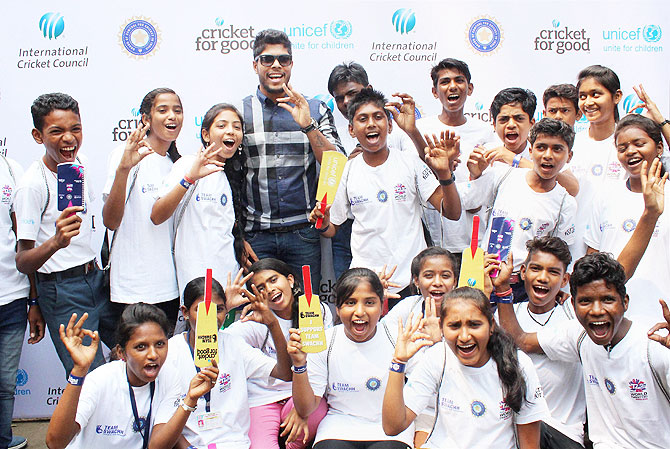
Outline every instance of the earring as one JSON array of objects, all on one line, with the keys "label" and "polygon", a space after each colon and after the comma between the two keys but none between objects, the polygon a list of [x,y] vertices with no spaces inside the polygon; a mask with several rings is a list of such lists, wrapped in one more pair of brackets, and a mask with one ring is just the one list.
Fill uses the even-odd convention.
[{"label": "earring", "polygon": [[242,154],[240,153],[242,153],[243,146],[241,143],[238,148],[238,153]]}]

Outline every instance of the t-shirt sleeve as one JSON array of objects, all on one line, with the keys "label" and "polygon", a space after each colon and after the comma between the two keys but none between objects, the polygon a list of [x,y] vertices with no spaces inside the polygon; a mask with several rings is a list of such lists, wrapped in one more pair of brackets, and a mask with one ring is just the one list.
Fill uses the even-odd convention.
[{"label": "t-shirt sleeve", "polygon": [[317,122],[317,126],[319,130],[330,143],[334,145],[336,150],[344,154],[346,154],[340,141],[334,121],[334,118],[332,113],[325,103],[320,102],[319,107],[319,112],[321,115]]},{"label": "t-shirt sleeve", "polygon": [[156,410],[156,416],[154,421],[154,425],[167,423],[174,414],[178,406],[180,398],[187,393],[188,387],[187,385],[185,391],[182,387],[180,375],[177,373],[176,368],[171,366],[168,370],[164,367],[160,374],[160,381],[166,384],[162,398],[155,404]]},{"label": "t-shirt sleeve", "polygon": [[[108,168],[106,181],[103,189],[102,194],[103,201],[105,201],[109,194],[111,190],[116,175],[116,171],[119,165],[123,153],[124,147],[118,147],[111,152],[108,161]],[[132,174],[132,169],[129,175],[129,183],[131,178]]]},{"label": "t-shirt sleeve", "polygon": [[86,380],[82,386],[75,416],[75,420],[83,429],[88,424],[89,420],[95,411],[97,407],[102,406],[100,403],[100,395],[105,387],[105,379],[93,372],[87,376]]},{"label": "t-shirt sleeve", "polygon": [[583,329],[577,320],[570,320],[554,327],[545,327],[537,332],[537,339],[544,353],[552,360],[558,360],[566,362],[575,363],[580,362],[580,358],[577,344]]},{"label": "t-shirt sleeve", "polygon": [[41,186],[22,182],[17,190],[14,205],[16,214],[17,228],[17,236],[18,240],[28,240],[35,241],[39,232],[42,216],[43,209],[46,204],[47,199],[46,188],[40,189]]},{"label": "t-shirt sleeve", "polygon": [[[189,167],[189,162],[193,163],[192,162],[192,158],[184,156],[174,163],[169,174],[164,178],[161,188],[159,191],[159,197],[162,197],[166,195],[176,186],[177,186],[186,173]],[[181,203],[186,196],[185,194],[180,202]]]},{"label": "t-shirt sleeve", "polygon": [[649,352],[650,358],[649,362],[664,383],[664,388],[670,393],[670,349],[657,342],[651,340],[648,342],[649,346]]},{"label": "t-shirt sleeve", "polygon": [[[600,251],[601,245],[602,232],[601,223],[600,224],[603,204],[600,200],[599,195],[597,195],[590,208],[591,209],[589,218],[586,229],[584,233],[584,243],[594,249]],[[580,211],[580,213],[590,213],[586,211]]]},{"label": "t-shirt sleeve", "polygon": [[411,160],[414,167],[414,177],[415,177],[419,195],[422,205],[429,206],[429,199],[438,188],[440,185],[435,175],[428,165],[419,158],[416,152],[406,152],[402,155]]},{"label": "t-shirt sleeve", "polygon": [[347,162],[344,169],[340,184],[338,187],[336,195],[330,210],[330,217],[331,223],[338,226],[345,222],[348,218],[352,218],[347,189],[347,183],[353,160]]},{"label": "t-shirt sleeve", "polygon": [[406,407],[417,415],[424,411],[435,399],[437,394],[437,388],[439,384],[439,377],[443,371],[445,344],[443,341],[442,344],[431,347],[421,358],[410,374],[408,380],[403,389],[403,394]]},{"label": "t-shirt sleeve", "polygon": [[[327,356],[328,350],[317,353],[308,353],[307,358],[308,375],[309,381],[315,396],[322,396],[326,393],[327,379]],[[329,331],[326,338],[329,346],[330,344],[330,338],[332,335]]]},{"label": "t-shirt sleeve", "polygon": [[240,351],[243,360],[245,372],[247,379],[258,379],[268,382],[271,377],[270,375],[277,362],[273,359],[265,354],[259,349],[251,346],[244,342],[239,342],[245,347]]},{"label": "t-shirt sleeve", "polygon": [[575,227],[577,208],[576,200],[566,192],[565,195],[564,204],[560,214],[558,228],[556,231],[556,236],[562,239],[569,245],[573,244],[575,241]]},{"label": "t-shirt sleeve", "polygon": [[497,177],[495,168],[488,168],[478,179],[470,181],[457,181],[457,187],[463,208],[467,210],[476,209],[485,205],[491,204],[493,200],[493,192]]},{"label": "t-shirt sleeve", "polygon": [[525,354],[518,350],[518,357],[526,383],[526,389],[525,393],[526,399],[522,404],[520,411],[516,415],[516,424],[526,424],[546,419],[549,415],[548,407],[545,400],[543,391],[535,368],[530,358]]}]

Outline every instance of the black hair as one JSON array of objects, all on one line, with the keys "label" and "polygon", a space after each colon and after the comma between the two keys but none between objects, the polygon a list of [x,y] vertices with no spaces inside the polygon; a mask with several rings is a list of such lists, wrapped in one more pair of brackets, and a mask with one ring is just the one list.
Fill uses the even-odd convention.
[{"label": "black hair", "polygon": [[430,74],[432,81],[434,87],[437,87],[437,84],[440,71],[448,69],[452,69],[457,71],[464,75],[469,85],[471,81],[471,74],[468,65],[463,61],[457,59],[451,58],[445,58],[439,62],[431,68]]},{"label": "black hair", "polygon": [[506,88],[497,93],[494,98],[490,107],[490,113],[494,123],[503,105],[519,103],[522,109],[528,116],[531,121],[534,117],[537,102],[535,94],[531,90],[515,87],[513,88]]},{"label": "black hair", "polygon": [[526,247],[528,251],[527,257],[523,264],[527,266],[533,254],[540,252],[551,254],[559,260],[564,265],[564,271],[566,271],[572,260],[572,258],[569,247],[565,241],[557,237],[549,236],[544,236],[542,237],[536,237],[526,242]]},{"label": "black hair", "polygon": [[261,31],[257,34],[253,44],[253,55],[254,59],[261,54],[267,45],[282,45],[286,48],[289,55],[292,55],[292,44],[285,32],[274,29],[267,29]]},{"label": "black hair", "polygon": [[662,143],[662,131],[660,126],[652,120],[639,114],[629,114],[618,122],[614,134],[615,143],[619,133],[629,127],[639,128],[649,136],[649,138],[657,144]]},{"label": "black hair", "polygon": [[[582,82],[588,78],[592,78],[607,89],[613,97],[614,97],[621,87],[620,80],[614,71],[610,68],[599,65],[592,65],[585,68],[579,72],[578,76],[577,89],[579,89]],[[614,111],[615,121],[618,122],[619,118],[618,105],[614,104]]]},{"label": "black hair", "polygon": [[557,84],[549,87],[544,91],[543,96],[543,104],[546,109],[549,99],[556,98],[562,98],[568,100],[572,103],[574,107],[576,112],[579,112],[578,95],[578,90],[574,85],[570,84]]},{"label": "black hair", "polygon": [[334,96],[334,92],[338,85],[348,82],[355,82],[365,87],[369,86],[369,81],[367,73],[363,67],[363,66],[355,62],[341,63],[334,67],[330,74],[327,85],[329,93]]},{"label": "black hair", "polygon": [[545,117],[533,125],[529,133],[529,140],[532,146],[539,135],[542,135],[561,138],[567,145],[570,150],[572,149],[574,143],[575,135],[574,129],[569,125],[563,121]]},{"label": "black hair", "polygon": [[411,274],[412,278],[418,278],[425,259],[432,257],[441,256],[446,257],[451,265],[451,269],[454,274],[455,278],[458,278],[459,270],[457,259],[451,252],[441,247],[435,246],[430,246],[423,250],[414,257],[411,263]]},{"label": "black hair", "polygon": [[34,127],[41,132],[44,125],[44,117],[46,116],[54,110],[70,110],[78,116],[80,115],[78,103],[75,99],[68,95],[63,93],[47,93],[37,97],[32,104],[31,111]]},{"label": "black hair", "polygon": [[504,400],[514,412],[518,413],[525,399],[526,382],[519,363],[516,347],[512,338],[500,327],[496,325],[489,299],[481,290],[469,287],[459,287],[447,294],[441,303],[440,324],[442,328],[451,300],[464,300],[472,302],[478,308],[488,321],[492,331],[486,348],[496,364],[499,378],[502,386]]},{"label": "black hair", "polygon": [[[141,103],[139,113],[144,114],[151,118],[151,110],[154,104],[156,97],[161,94],[174,94],[178,99],[181,105],[181,100],[174,90],[167,88],[156,88],[146,94]],[[181,156],[177,149],[176,141],[172,141],[167,152],[168,157],[172,160],[173,163],[177,161]],[[152,131],[149,129],[147,135]]]},{"label": "black hair", "polygon": [[[199,277],[188,282],[183,291],[183,304],[188,310],[197,299],[205,295],[206,283],[206,277]],[[212,278],[212,295],[218,295],[226,304],[226,298],[225,291],[220,283],[216,279]]]},{"label": "black hair", "polygon": [[165,333],[166,339],[169,334],[171,326],[167,317],[164,311],[154,305],[140,302],[140,303],[131,304],[126,307],[121,315],[116,331],[117,343],[122,350],[125,350],[125,347],[138,327],[146,323],[156,323]]},{"label": "black hair", "polygon": [[[288,264],[280,260],[273,258],[263,258],[253,263],[248,271],[257,274],[263,271],[271,270],[276,272],[285,277],[292,275],[294,280],[292,291],[293,299],[291,315],[292,319],[293,327],[298,328],[298,299],[303,293],[302,283],[300,279]],[[250,291],[253,277],[247,281],[247,287]]]},{"label": "black hair", "polygon": [[345,271],[338,279],[334,287],[334,292],[337,308],[341,307],[347,299],[349,299],[361,282],[368,282],[374,292],[379,298],[381,303],[383,303],[384,293],[384,288],[377,274],[372,270],[365,268],[352,268]]},{"label": "black hair", "polygon": [[619,295],[622,301],[626,296],[626,275],[623,266],[608,253],[598,252],[586,255],[577,261],[574,265],[570,280],[570,292],[575,305],[578,299],[577,294],[578,288],[595,281],[603,280],[608,287],[613,287]]},{"label": "black hair", "polygon": [[391,119],[391,113],[384,108],[387,102],[386,98],[382,92],[366,87],[356,94],[347,107],[347,116],[349,119],[349,123],[352,124],[356,111],[363,106],[367,104],[373,104],[381,108],[386,114],[390,122]]},{"label": "black hair", "polygon": [[[224,172],[230,184],[232,195],[233,208],[235,216],[235,223],[233,227],[232,232],[234,239],[234,249],[236,260],[240,265],[244,265],[243,261],[244,249],[244,231],[246,224],[246,217],[244,213],[243,198],[245,187],[247,169],[246,162],[246,153],[240,149],[231,157],[225,161]],[[201,127],[201,139],[203,146],[207,147],[209,143],[205,141],[202,135],[203,130],[209,131],[216,117],[224,110],[229,110],[237,114],[242,124],[242,129],[244,129],[244,121],[242,116],[236,107],[231,104],[225,103],[220,103],[211,107],[206,113],[203,119]]]}]

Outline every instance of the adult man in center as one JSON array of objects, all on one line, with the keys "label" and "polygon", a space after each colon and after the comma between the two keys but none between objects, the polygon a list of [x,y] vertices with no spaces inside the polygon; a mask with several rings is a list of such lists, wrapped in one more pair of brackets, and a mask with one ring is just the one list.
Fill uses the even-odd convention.
[{"label": "adult man in center", "polygon": [[344,151],[339,140],[331,111],[319,100],[305,98],[288,84],[293,66],[291,43],[285,32],[270,29],[259,32],[253,46],[254,61],[253,67],[259,78],[259,86],[256,93],[243,99],[244,130],[245,134],[244,148],[247,158],[245,212],[247,220],[246,239],[258,258],[272,257],[285,261],[298,274],[302,265],[311,265],[312,285],[317,288],[320,278],[320,245],[319,232],[309,223],[309,215],[315,204],[318,175],[316,162],[320,162],[324,151]]}]

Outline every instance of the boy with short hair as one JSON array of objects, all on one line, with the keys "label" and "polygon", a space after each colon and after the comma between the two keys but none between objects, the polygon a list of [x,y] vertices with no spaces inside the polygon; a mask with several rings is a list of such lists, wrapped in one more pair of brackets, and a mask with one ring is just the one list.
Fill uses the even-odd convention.
[{"label": "boy with short hair", "polygon": [[[666,394],[670,378],[670,339],[653,333],[662,327],[670,328],[670,313],[665,302],[661,300],[664,316],[667,323],[659,324],[650,331],[624,317],[629,301],[625,285],[627,275],[622,265],[606,253],[592,253],[576,261],[570,281],[570,289],[577,319],[562,323],[555,328],[544,327],[536,333],[526,333],[519,326],[510,304],[499,304],[500,322],[524,351],[547,355],[549,359],[582,365],[589,426],[589,436],[595,447],[670,448],[670,434],[666,430],[670,425],[670,400]],[[505,279],[510,270],[503,268],[496,284],[496,293],[509,289],[509,284]],[[566,383],[564,387],[573,388],[572,384]]]},{"label": "boy with short hair", "polygon": [[[62,163],[79,161],[78,154],[82,140],[82,128],[77,101],[68,95],[60,93],[40,95],[34,102],[31,108],[34,126],[32,135],[36,143],[45,145],[45,154],[28,168],[16,191],[16,208],[18,249],[16,257],[16,267],[26,274],[36,273],[39,304],[58,355],[67,373],[73,368],[73,362],[59,335],[59,326],[68,323],[73,312],[80,316],[89,313],[87,324],[94,330],[99,330],[101,338],[109,348],[115,345],[114,334],[116,325],[109,310],[109,302],[102,289],[103,273],[96,265],[95,255],[90,246],[92,220],[89,207],[92,197],[89,190],[90,182],[84,182],[85,207],[71,206],[59,213],[57,206],[58,198],[57,165]],[[94,361],[94,367],[104,363],[101,346]]]},{"label": "boy with short hair", "polygon": [[400,152],[388,148],[387,138],[391,124],[387,103],[382,93],[369,89],[363,89],[348,105],[349,133],[358,140],[363,150],[363,154],[348,161],[333,204],[323,215],[319,210],[319,202],[312,212],[311,221],[323,216],[322,235],[332,237],[340,226],[348,217],[354,219],[351,244],[353,258],[351,267],[365,267],[378,271],[385,265],[398,265],[391,281],[399,286],[391,290],[403,297],[409,295],[409,285],[411,280],[410,263],[415,254],[426,246],[421,228],[420,213],[421,205],[428,203],[441,210],[447,218],[455,219],[460,216],[461,207],[450,166],[458,155],[457,139],[445,133],[437,142],[429,141],[429,151],[424,164],[414,152]]},{"label": "boy with short hair", "polygon": [[548,87],[543,94],[543,102],[544,108],[543,113],[546,117],[564,121],[573,128],[576,121],[580,119],[582,114],[578,104],[578,90],[573,84],[559,84]]},{"label": "boy with short hair", "polygon": [[[466,62],[447,57],[431,68],[430,74],[433,86],[432,91],[434,97],[440,101],[442,109],[438,115],[421,118],[415,123],[421,134],[437,135],[446,130],[454,132],[460,139],[460,160],[464,162],[468,160],[471,152],[478,146],[491,145],[498,141],[490,124],[473,117],[467,117],[464,113],[466,100],[472,94],[474,89],[469,68]],[[423,214],[434,244],[445,248],[459,257],[463,249],[470,244],[472,219],[475,214],[463,210],[458,221],[443,219],[437,211],[430,208]],[[453,172],[458,180],[468,179],[469,173],[465,163],[459,163]],[[480,213],[481,219],[486,218]]]},{"label": "boy with short hair", "polygon": [[[482,244],[487,245],[494,217],[503,217],[514,222],[514,227],[511,245],[511,252],[514,256],[514,270],[512,282],[516,299],[523,301],[526,297],[523,281],[519,275],[522,263],[528,254],[525,245],[527,240],[545,235],[554,235],[571,244],[574,234],[574,220],[576,212],[576,202],[561,185],[557,184],[557,177],[572,155],[571,149],[574,142],[574,131],[564,122],[546,118],[536,124],[530,131],[529,137],[531,144],[529,155],[533,162],[533,169],[513,169],[505,165],[499,164],[487,169],[488,164],[473,152],[468,163],[472,181],[458,184],[463,206],[467,209],[473,209],[491,204],[486,234]],[[509,108],[506,113],[510,120],[516,121],[521,113]],[[515,124],[510,129],[521,133],[520,127]]]}]

